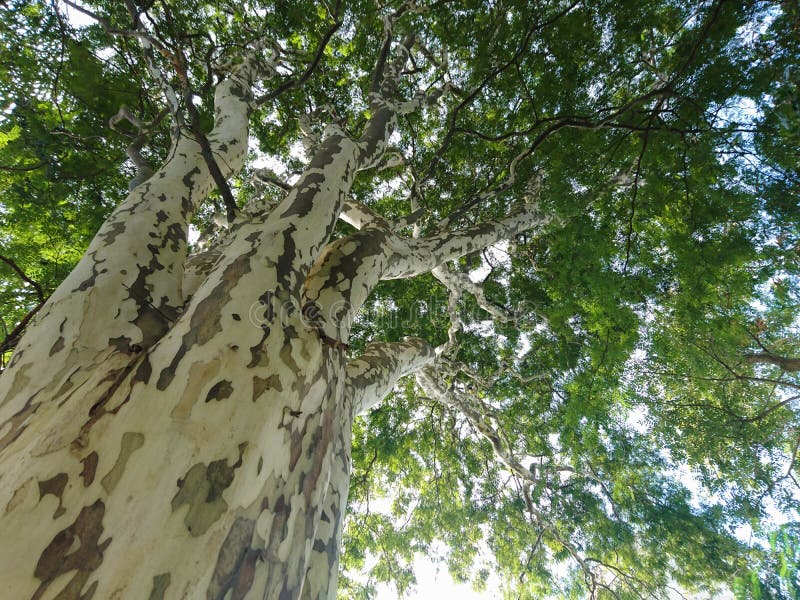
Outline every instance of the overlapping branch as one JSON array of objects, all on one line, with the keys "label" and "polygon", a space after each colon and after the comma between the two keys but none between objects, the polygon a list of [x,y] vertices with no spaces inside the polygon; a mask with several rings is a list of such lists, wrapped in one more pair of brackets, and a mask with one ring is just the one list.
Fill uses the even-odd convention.
[{"label": "overlapping branch", "polygon": [[339,340],[346,340],[354,314],[380,280],[406,278],[425,273],[446,262],[538,226],[549,223],[551,219],[539,211],[537,204],[527,204],[512,212],[507,218],[482,223],[457,231],[443,231],[427,237],[406,239],[384,224],[374,223],[349,236],[337,240],[330,245],[310,273],[303,292],[303,302],[326,336]]}]

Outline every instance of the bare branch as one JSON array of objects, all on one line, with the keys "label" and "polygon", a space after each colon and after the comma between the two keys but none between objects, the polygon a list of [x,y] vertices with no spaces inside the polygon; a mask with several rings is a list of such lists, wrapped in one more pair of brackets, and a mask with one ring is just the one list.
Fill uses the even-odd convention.
[{"label": "bare branch", "polygon": [[783,371],[792,372],[796,372],[800,371],[800,358],[784,357],[765,350],[765,351],[756,353],[746,354],[744,358],[749,364],[771,364],[780,367]]},{"label": "bare branch", "polygon": [[0,260],[10,266],[13,271],[26,283],[33,287],[40,302],[41,303],[45,302],[46,298],[41,286],[35,281],[26,275],[24,271],[19,267],[15,261],[0,254]]},{"label": "bare branch", "polygon": [[488,300],[485,293],[483,286],[472,281],[467,274],[458,272],[452,272],[444,265],[440,265],[431,271],[432,275],[451,291],[455,288],[462,290],[474,296],[479,306],[495,318],[503,322],[512,321],[516,316],[513,312]]},{"label": "bare branch", "polygon": [[375,223],[353,234],[334,241],[328,246],[310,272],[303,289],[303,309],[306,315],[326,337],[338,340],[347,339],[354,314],[380,280],[407,278],[425,273],[447,261],[513,236],[521,232],[549,222],[550,218],[540,213],[535,205],[525,205],[504,219],[486,222],[458,231],[446,232],[427,237],[409,239],[402,237],[385,224]]},{"label": "bare branch", "polygon": [[351,401],[354,416],[367,411],[387,395],[401,377],[411,374],[434,360],[435,356],[433,349],[426,341],[419,338],[408,338],[404,341],[395,343],[377,342],[370,344],[361,356],[349,362],[347,368],[346,395]]},{"label": "bare branch", "polygon": [[296,79],[287,81],[282,84],[272,91],[257,98],[254,103],[259,106],[279,96],[283,93],[291,89],[298,89],[311,77],[317,68],[323,56],[325,49],[333,36],[343,22],[337,19],[341,4],[341,0],[337,0],[333,15],[334,22],[331,27],[327,30],[316,51],[312,60],[307,66],[301,76]]}]

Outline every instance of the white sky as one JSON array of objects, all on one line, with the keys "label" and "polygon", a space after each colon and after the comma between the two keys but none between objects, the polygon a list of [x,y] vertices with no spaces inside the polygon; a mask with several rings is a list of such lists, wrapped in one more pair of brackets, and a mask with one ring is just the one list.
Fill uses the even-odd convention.
[{"label": "white sky", "polygon": [[[418,583],[414,592],[408,594],[406,598],[422,600],[447,600],[451,598],[455,600],[485,600],[498,598],[499,583],[496,576],[492,575],[489,580],[486,591],[482,593],[474,591],[469,584],[458,584],[452,580],[445,565],[436,565],[430,560],[423,556],[418,556],[414,563],[414,569]],[[381,585],[378,589],[377,600],[397,600],[396,591],[391,586]]]}]

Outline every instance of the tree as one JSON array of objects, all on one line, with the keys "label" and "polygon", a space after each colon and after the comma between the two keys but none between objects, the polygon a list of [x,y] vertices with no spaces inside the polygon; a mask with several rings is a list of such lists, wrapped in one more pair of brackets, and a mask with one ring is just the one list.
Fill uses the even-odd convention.
[{"label": "tree", "polygon": [[[487,546],[511,596],[651,598],[703,590],[759,570],[748,547],[732,533],[736,524],[760,522],[769,501],[788,512],[796,507],[797,399],[797,169],[796,160],[798,14],[793,3],[639,1],[446,3],[164,2],[8,3],[1,20],[7,38],[1,143],[4,317],[3,359],[14,349],[0,380],[0,573],[9,595],[21,598],[315,598],[335,596],[340,562],[346,594],[369,597],[376,581],[394,580],[401,592],[413,583],[410,558],[443,540],[449,569],[459,579],[485,580],[479,549]],[[370,509],[370,496],[399,487],[390,513]],[[699,494],[690,492],[680,476],[694,471]]]}]

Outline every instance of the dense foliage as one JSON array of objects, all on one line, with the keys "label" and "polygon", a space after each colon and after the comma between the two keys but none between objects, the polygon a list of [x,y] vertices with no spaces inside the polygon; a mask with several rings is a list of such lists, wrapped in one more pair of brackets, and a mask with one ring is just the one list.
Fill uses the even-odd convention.
[{"label": "dense foliage", "polygon": [[[398,10],[397,30],[418,36],[403,93],[450,84],[437,105],[402,118],[395,142],[396,165],[362,174],[352,196],[390,219],[408,214],[410,197],[425,210],[419,227],[432,229],[445,217],[453,227],[506,215],[522,195],[536,198],[554,222],[452,266],[481,279],[488,299],[514,318],[494,320],[466,293],[457,308],[463,324],[447,385],[478,407],[509,453],[537,476],[528,482],[496,458],[496,450],[462,413],[425,397],[411,379],[356,425],[350,507],[343,557],[345,596],[371,597],[378,582],[392,581],[402,593],[412,586],[414,553],[439,555],[455,578],[481,585],[496,571],[510,598],[647,597],[712,590],[728,581],[741,598],[791,598],[799,594],[796,527],[775,528],[771,515],[792,519],[798,504],[797,456],[800,445],[800,349],[796,316],[800,300],[800,171],[800,13],[796,2],[628,0],[513,0],[417,3],[251,1],[85,2],[101,22],[62,2],[10,0],[2,6],[0,62],[0,299],[5,361],[28,317],[67,274],[136,171],[124,153],[138,134],[129,123],[107,124],[123,105],[150,127],[142,155],[154,165],[168,154],[170,118],[133,30],[141,24],[167,49],[153,59],[182,96],[180,117],[208,129],[218,65],[258,39],[279,47],[285,63],[264,85],[252,121],[252,163],[229,183],[237,205],[283,193],[254,166],[265,161],[287,182],[304,162],[299,122],[320,130],[331,120],[357,132],[367,117],[367,89],[382,46],[383,16]],[[382,283],[356,325],[353,354],[370,340],[420,336],[437,345],[446,341],[451,320],[447,290],[428,276]],[[197,219],[198,231],[213,237],[213,213],[224,212],[224,194],[217,194]]]}]

